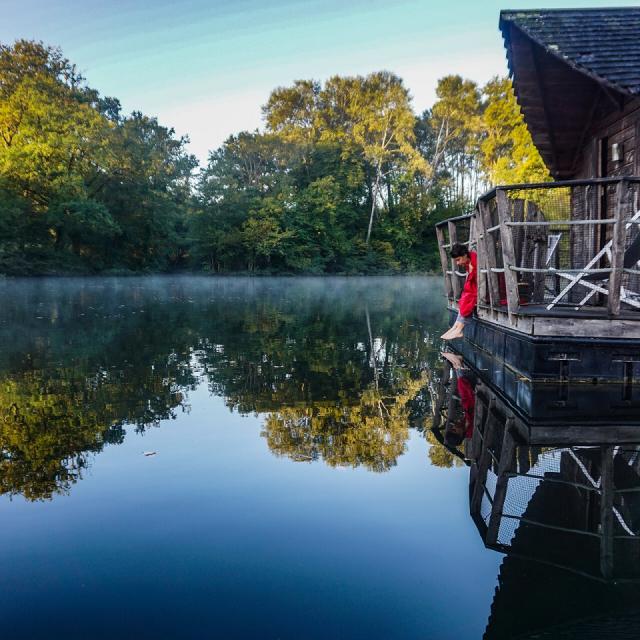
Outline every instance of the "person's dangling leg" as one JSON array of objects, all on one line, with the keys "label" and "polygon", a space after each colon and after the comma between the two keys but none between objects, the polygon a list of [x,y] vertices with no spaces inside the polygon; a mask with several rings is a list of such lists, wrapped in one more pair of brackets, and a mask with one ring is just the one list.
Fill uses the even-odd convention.
[{"label": "person's dangling leg", "polygon": [[450,340],[463,337],[464,331],[464,327],[468,319],[462,316],[459,312],[456,320],[451,328],[441,336],[441,339],[446,340]]}]

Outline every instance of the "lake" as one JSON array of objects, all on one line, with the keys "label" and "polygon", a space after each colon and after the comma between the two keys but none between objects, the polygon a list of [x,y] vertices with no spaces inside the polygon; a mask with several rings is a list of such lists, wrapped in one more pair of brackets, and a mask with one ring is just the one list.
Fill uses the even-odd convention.
[{"label": "lake", "polygon": [[[1,280],[0,425],[0,619],[7,639],[196,638],[482,638],[494,610],[503,554],[487,549],[469,512],[469,467],[431,433],[438,384],[443,382],[440,335],[448,323],[440,277],[320,278],[220,278],[169,277]],[[531,582],[533,563],[510,564],[512,578],[521,588]],[[543,597],[528,605],[547,607]]]}]

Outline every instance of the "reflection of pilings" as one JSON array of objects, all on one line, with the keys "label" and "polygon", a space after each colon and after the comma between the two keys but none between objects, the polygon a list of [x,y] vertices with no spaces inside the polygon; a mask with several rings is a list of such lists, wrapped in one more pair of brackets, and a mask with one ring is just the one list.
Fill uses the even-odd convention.
[{"label": "reflection of pilings", "polygon": [[492,411],[492,401],[487,405],[479,401],[479,396],[476,397],[476,407],[474,417],[474,430],[471,449],[479,451],[477,462],[477,471],[475,483],[472,490],[470,508],[472,516],[476,515],[480,516],[480,509],[485,489],[487,474],[493,460],[491,449],[493,445],[495,421],[489,418]]},{"label": "reflection of pilings", "polygon": [[614,506],[613,501],[614,495],[613,491],[614,487],[613,468],[613,446],[601,447],[601,454],[602,458],[601,467],[600,498],[601,535],[600,554],[600,566],[603,577],[607,579],[611,579],[613,572],[613,535],[614,515],[613,510]]},{"label": "reflection of pilings", "polygon": [[380,390],[379,389],[378,371],[375,353],[375,348],[371,326],[370,317],[369,312],[368,305],[365,305],[365,312],[370,348],[370,363],[374,373],[374,382],[376,391]]},{"label": "reflection of pilings", "polygon": [[509,477],[515,472],[516,454],[516,444],[513,433],[514,425],[514,419],[511,417],[506,419],[498,468],[498,477],[494,494],[492,508],[486,535],[486,543],[492,545],[497,542],[499,529],[504,503],[506,496]]},{"label": "reflection of pilings", "polygon": [[[635,458],[619,447],[608,446],[546,449],[538,460],[542,467],[532,472],[529,458],[536,459],[536,452],[517,444],[518,435],[513,432],[511,418],[504,418],[494,411],[487,411],[487,418],[477,431],[483,431],[482,445],[472,467],[470,501],[470,511],[486,546],[509,554],[513,553],[606,581],[640,579],[640,566],[636,563],[640,542],[634,517],[636,506],[626,497],[640,491],[640,478],[628,461]],[[496,471],[495,488],[490,490],[487,478],[492,465]],[[621,472],[626,479],[620,489],[616,489],[615,479]],[[507,495],[511,496],[508,509],[504,509]],[[501,529],[509,520],[515,524]],[[485,495],[488,505],[483,506]],[[545,455],[549,465],[545,467]]]}]

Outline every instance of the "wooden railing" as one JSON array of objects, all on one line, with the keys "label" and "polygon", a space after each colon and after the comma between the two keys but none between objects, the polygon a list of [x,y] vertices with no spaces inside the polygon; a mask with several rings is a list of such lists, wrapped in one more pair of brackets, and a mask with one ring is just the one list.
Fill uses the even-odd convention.
[{"label": "wooden railing", "polygon": [[466,274],[458,272],[449,256],[450,247],[457,242],[465,244],[478,254],[478,315],[490,318],[505,316],[508,324],[516,326],[518,315],[551,315],[560,308],[567,316],[567,308],[578,317],[588,312],[599,312],[609,318],[620,316],[621,311],[640,312],[640,177],[613,178],[517,185],[499,187],[482,196],[473,212],[438,223],[436,229],[447,296],[452,307],[456,306]]}]

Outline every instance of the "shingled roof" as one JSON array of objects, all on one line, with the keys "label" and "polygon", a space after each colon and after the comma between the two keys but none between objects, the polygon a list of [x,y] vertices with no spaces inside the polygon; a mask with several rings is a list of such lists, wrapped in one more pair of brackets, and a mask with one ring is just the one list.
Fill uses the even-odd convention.
[{"label": "shingled roof", "polygon": [[501,11],[500,28],[503,35],[515,93],[534,142],[555,179],[570,178],[577,173],[584,147],[595,124],[614,112],[621,112],[627,103],[640,97],[640,7],[631,8]]},{"label": "shingled roof", "polygon": [[591,9],[528,10],[524,11],[506,10],[500,13],[500,27],[506,37],[505,28],[507,23],[513,24],[548,51],[561,58],[569,65],[601,80],[627,94],[640,95],[640,7]]}]

